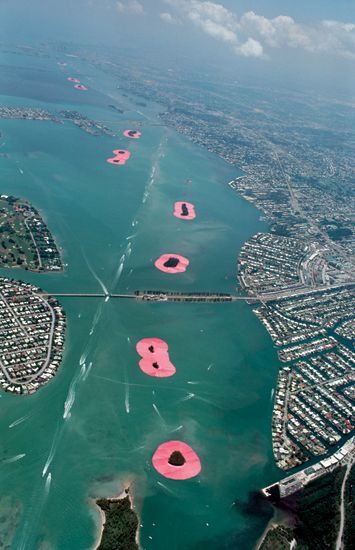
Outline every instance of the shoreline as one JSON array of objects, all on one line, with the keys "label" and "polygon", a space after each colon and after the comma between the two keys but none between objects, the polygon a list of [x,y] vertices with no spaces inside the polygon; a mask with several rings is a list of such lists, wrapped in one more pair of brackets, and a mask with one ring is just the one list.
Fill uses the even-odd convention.
[{"label": "shoreline", "polygon": [[266,526],[262,534],[255,544],[254,550],[260,550],[264,541],[271,530],[280,526],[290,528],[293,524],[292,516],[285,511],[281,510],[273,505],[272,504],[273,510],[273,514]]},{"label": "shoreline", "polygon": [[100,516],[99,531],[95,540],[91,548],[93,550],[98,550],[101,543],[106,521],[106,515],[102,508],[97,504],[97,500],[103,498],[109,501],[116,501],[122,500],[128,497],[132,511],[136,514],[138,522],[137,530],[135,539],[138,546],[140,549],[140,519],[138,514],[135,509],[134,502],[135,502],[134,495],[132,488],[133,483],[130,479],[122,483],[123,488],[119,495],[104,497],[91,497],[90,502],[93,506],[96,511],[98,511]]}]

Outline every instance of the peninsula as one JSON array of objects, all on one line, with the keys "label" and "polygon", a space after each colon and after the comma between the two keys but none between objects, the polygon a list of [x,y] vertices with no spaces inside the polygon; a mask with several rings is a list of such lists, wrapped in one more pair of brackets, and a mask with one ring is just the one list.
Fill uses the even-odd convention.
[{"label": "peninsula", "polygon": [[113,498],[101,498],[96,500],[97,505],[103,513],[103,522],[101,538],[99,544],[96,548],[98,550],[138,550],[137,538],[138,526],[138,518],[131,505],[131,500],[129,494],[129,489],[126,489],[121,497]]},{"label": "peninsula", "polygon": [[63,266],[60,254],[57,246],[46,224],[37,210],[28,202],[12,196],[1,194],[0,199],[0,267],[21,267],[31,271],[50,272],[63,270]]},{"label": "peninsula", "polygon": [[44,294],[37,288],[27,283],[0,277],[0,387],[5,391],[17,394],[31,394],[50,381],[55,374],[61,363],[64,344],[64,335],[66,323],[64,312],[59,304],[54,298]]}]

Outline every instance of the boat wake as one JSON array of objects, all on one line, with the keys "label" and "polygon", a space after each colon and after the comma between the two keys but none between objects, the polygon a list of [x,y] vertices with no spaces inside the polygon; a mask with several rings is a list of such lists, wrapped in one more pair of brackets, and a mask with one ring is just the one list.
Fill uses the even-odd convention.
[{"label": "boat wake", "polygon": [[128,243],[124,251],[124,252],[120,258],[118,268],[111,286],[113,288],[115,288],[119,281],[123,271],[125,262],[130,256],[132,251],[132,247],[131,242],[128,242]]},{"label": "boat wake", "polygon": [[129,385],[127,382],[125,385],[125,409],[127,414],[131,413],[130,412],[129,394]]},{"label": "boat wake", "polygon": [[166,423],[160,412],[158,408],[155,404],[154,402],[153,405],[152,403],[153,408],[158,416],[163,422],[165,425]]},{"label": "boat wake", "polygon": [[67,419],[71,417],[71,412],[70,412],[75,400],[76,394],[76,387],[79,381],[84,378],[85,374],[86,368],[85,364],[83,364],[78,374],[72,381],[69,388],[68,394],[66,400],[64,404],[64,408],[63,419]]},{"label": "boat wake", "polygon": [[183,425],[181,425],[171,431],[171,433],[174,433],[181,430],[183,427]]},{"label": "boat wake", "polygon": [[164,489],[164,491],[177,497],[178,496],[177,493],[172,490],[166,486],[166,485],[159,481],[157,481],[157,484]]},{"label": "boat wake", "polygon": [[49,471],[45,484],[45,489],[46,497],[48,494],[50,489],[52,477],[50,472]]},{"label": "boat wake", "polygon": [[53,439],[49,454],[43,469],[42,472],[42,478],[46,475],[50,465],[51,465],[53,459],[58,445],[62,429],[58,425],[55,433]]},{"label": "boat wake", "polygon": [[164,147],[166,143],[166,138],[162,138],[160,142],[155,160],[153,162],[151,170],[144,192],[142,200],[142,204],[145,204],[150,194],[151,188],[155,181],[156,177],[158,173],[160,161],[164,156]]},{"label": "boat wake", "polygon": [[109,292],[107,288],[103,282],[100,278],[96,273],[90,264],[85,254],[83,249],[81,247],[81,251],[85,261],[87,265],[89,270],[95,279],[99,284],[103,291],[106,296],[109,296]]},{"label": "boat wake", "polygon": [[84,382],[87,378],[90,372],[93,365],[93,362],[90,362],[87,368],[85,373],[84,374],[82,379],[83,379]]},{"label": "boat wake", "polygon": [[24,453],[23,454],[19,454],[7,459],[2,460],[1,463],[4,464],[8,464],[19,461],[27,455]]},{"label": "boat wake", "polygon": [[[103,306],[103,302],[100,302],[100,304],[94,316],[91,328],[89,334],[89,336],[92,336],[100,319],[102,315]],[[87,351],[85,357],[86,360],[89,351]],[[107,297],[106,300],[108,297],[107,295]]]},{"label": "boat wake", "polygon": [[195,394],[193,393],[188,393],[185,397],[181,398],[178,402],[180,403],[182,402],[187,401],[195,397]]},{"label": "boat wake", "polygon": [[28,419],[29,415],[26,415],[22,417],[11,423],[9,426],[10,429],[22,423],[26,420]]}]

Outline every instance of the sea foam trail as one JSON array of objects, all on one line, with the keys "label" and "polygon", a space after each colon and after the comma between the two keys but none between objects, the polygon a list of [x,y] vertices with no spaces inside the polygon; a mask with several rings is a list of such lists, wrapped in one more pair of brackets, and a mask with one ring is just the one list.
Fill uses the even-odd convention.
[{"label": "sea foam trail", "polygon": [[158,158],[153,165],[150,174],[147,184],[145,188],[142,200],[142,204],[144,204],[148,198],[150,194],[150,190],[152,186],[154,183],[156,174],[158,169],[160,156]]},{"label": "sea foam trail", "polygon": [[22,417],[11,423],[9,426],[10,429],[24,422],[29,416],[30,415],[26,415]]},{"label": "sea foam trail", "polygon": [[161,159],[164,155],[164,147],[166,140],[164,137],[160,142],[157,154],[152,166],[149,178],[145,187],[143,196],[142,201],[142,205],[146,202],[150,194],[151,189],[155,181],[159,168],[159,164]]},{"label": "sea foam trail", "polygon": [[2,460],[1,464],[9,464],[17,461],[25,457],[26,455],[24,452],[23,454],[19,454],[7,459]]},{"label": "sea foam trail", "polygon": [[[120,258],[118,268],[115,275],[114,279],[111,285],[112,288],[115,288],[117,284],[118,283],[123,271],[125,262],[130,256],[132,252],[132,243],[129,241],[126,246],[124,252]],[[127,240],[134,236],[126,237],[126,241]]]}]

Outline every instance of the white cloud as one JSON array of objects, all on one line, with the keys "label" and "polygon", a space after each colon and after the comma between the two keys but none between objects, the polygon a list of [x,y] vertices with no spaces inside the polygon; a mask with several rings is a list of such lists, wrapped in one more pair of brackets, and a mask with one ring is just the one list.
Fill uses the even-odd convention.
[{"label": "white cloud", "polygon": [[160,19],[165,22],[171,24],[180,24],[181,22],[178,18],[172,15],[171,13],[167,12],[162,12],[164,13],[160,13]]},{"label": "white cloud", "polygon": [[144,9],[142,4],[137,0],[128,0],[130,1],[122,2],[120,1],[116,2],[116,10],[120,13],[125,14],[140,15],[144,14]]},{"label": "white cloud", "polygon": [[250,10],[239,17],[221,4],[209,1],[197,0],[163,0],[175,11],[182,20],[193,24],[212,38],[228,43],[236,54],[248,57],[268,57],[264,53],[276,48],[292,48],[314,53],[335,55],[355,59],[355,24],[336,21],[322,21],[312,24],[299,24],[291,16],[281,15],[269,19]]},{"label": "white cloud", "polygon": [[165,0],[163,1],[177,11],[180,17],[189,21],[208,35],[217,40],[228,43],[234,46],[238,46],[238,38],[236,33],[237,21],[233,13],[223,6],[223,5],[208,1],[194,0]]},{"label": "white cloud", "polygon": [[246,41],[236,48],[236,53],[240,53],[242,55],[246,57],[262,57],[263,55],[263,47],[260,42],[254,39],[249,37]]}]

